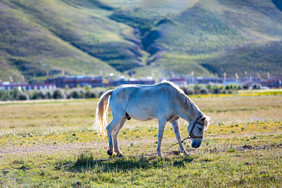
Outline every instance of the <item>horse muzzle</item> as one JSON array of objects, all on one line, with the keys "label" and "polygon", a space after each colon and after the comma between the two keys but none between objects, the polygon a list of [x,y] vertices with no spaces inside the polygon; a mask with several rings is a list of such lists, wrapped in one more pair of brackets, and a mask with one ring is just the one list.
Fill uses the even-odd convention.
[{"label": "horse muzzle", "polygon": [[201,146],[202,141],[196,140],[191,143],[192,148],[197,148]]}]

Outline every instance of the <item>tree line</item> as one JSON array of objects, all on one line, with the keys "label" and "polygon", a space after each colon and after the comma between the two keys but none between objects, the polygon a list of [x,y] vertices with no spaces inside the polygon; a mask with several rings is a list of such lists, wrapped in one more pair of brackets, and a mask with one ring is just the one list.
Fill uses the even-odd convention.
[{"label": "tree line", "polygon": [[[69,88],[48,90],[30,90],[32,91],[23,90],[16,88],[11,89],[13,90],[0,90],[0,101],[21,100],[28,100],[61,99],[69,99],[94,98],[98,98],[106,91],[110,89],[115,89],[113,88],[90,88],[86,86],[82,88],[79,87],[70,89]],[[248,86],[234,85],[233,84],[222,86],[224,85],[205,85],[193,84],[195,85],[190,85],[186,87],[181,87],[185,94],[189,95],[210,94],[231,94],[235,93],[239,90],[246,89],[250,89]],[[252,85],[251,89],[260,89],[260,85]]]}]

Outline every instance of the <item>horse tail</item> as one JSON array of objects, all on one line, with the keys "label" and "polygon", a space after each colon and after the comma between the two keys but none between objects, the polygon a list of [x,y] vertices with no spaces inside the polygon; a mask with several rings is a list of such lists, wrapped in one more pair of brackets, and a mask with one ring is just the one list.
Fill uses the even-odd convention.
[{"label": "horse tail", "polygon": [[107,115],[107,112],[109,104],[109,99],[113,91],[114,90],[109,90],[101,96],[97,105],[96,112],[96,116],[95,123],[99,133],[104,139],[105,133],[105,126],[107,123],[106,119]]}]

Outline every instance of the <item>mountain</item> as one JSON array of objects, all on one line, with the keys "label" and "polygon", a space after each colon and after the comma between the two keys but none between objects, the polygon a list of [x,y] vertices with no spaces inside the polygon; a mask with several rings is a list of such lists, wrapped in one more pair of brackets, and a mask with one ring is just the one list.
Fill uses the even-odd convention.
[{"label": "mountain", "polygon": [[50,75],[60,73],[62,70],[68,74],[106,75],[110,73],[118,74],[134,73],[138,76],[157,76],[188,75],[193,71],[197,75],[212,75],[216,73],[221,76],[224,72],[232,76],[236,72],[242,76],[247,72],[253,74],[259,73],[264,77],[268,71],[272,74],[281,74],[282,48],[282,14],[278,1],[262,0],[158,0],[61,0],[0,0],[0,80],[9,80],[10,75],[16,80],[21,80],[23,75],[27,80],[44,78],[48,71]]}]

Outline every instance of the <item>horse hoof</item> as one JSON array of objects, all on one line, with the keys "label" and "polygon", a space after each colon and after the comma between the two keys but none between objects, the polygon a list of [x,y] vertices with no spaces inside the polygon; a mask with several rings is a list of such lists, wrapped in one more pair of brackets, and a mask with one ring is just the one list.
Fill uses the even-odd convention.
[{"label": "horse hoof", "polygon": [[107,154],[110,156],[112,156],[113,152],[109,150],[107,150]]}]

